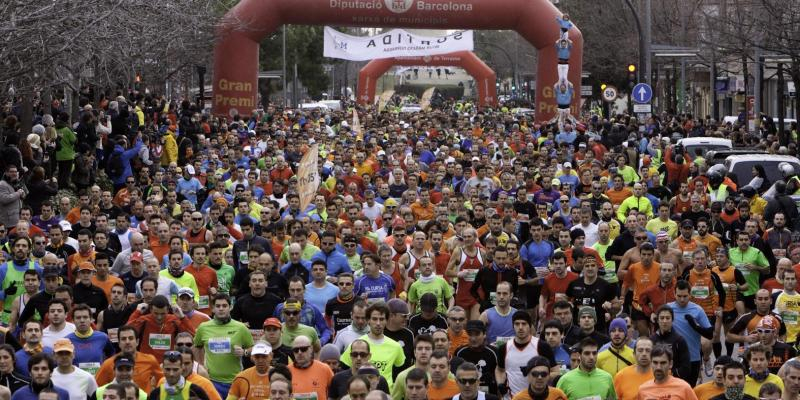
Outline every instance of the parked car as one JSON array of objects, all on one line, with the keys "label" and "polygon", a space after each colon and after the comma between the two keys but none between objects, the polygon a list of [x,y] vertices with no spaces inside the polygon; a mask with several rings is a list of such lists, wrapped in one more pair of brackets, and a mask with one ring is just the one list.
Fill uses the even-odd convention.
[{"label": "parked car", "polygon": [[784,178],[779,170],[778,165],[783,162],[787,162],[795,168],[795,171],[800,171],[800,161],[797,157],[785,155],[763,154],[749,154],[745,155],[734,155],[728,156],[725,160],[725,166],[728,172],[736,176],[736,180],[737,184],[742,186],[747,184],[752,178],[752,169],[754,165],[759,164],[764,167],[768,180],[773,183]]},{"label": "parked car", "polygon": [[711,150],[728,150],[733,148],[732,142],[730,139],[706,137],[693,137],[689,138],[683,138],[678,140],[678,144],[682,146],[688,154],[692,157],[696,156],[698,148],[703,155],[704,154]]}]

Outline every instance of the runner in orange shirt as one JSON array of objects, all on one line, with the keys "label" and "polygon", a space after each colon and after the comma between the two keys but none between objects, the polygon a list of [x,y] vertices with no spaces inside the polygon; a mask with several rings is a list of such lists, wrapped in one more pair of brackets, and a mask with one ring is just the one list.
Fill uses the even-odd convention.
[{"label": "runner in orange shirt", "polygon": [[[719,331],[722,320],[723,307],[725,303],[725,291],[719,276],[708,268],[708,260],[705,247],[693,251],[693,265],[691,269],[687,269],[681,278],[690,284],[690,295],[691,301],[699,305],[704,311],[715,331]],[[712,341],[705,338],[701,338],[701,348],[704,363],[709,362],[712,345]]]},{"label": "runner in orange shirt", "polygon": [[227,400],[237,400],[243,398],[250,400],[265,400],[269,399],[269,382],[268,373],[272,359],[272,349],[270,345],[264,342],[257,342],[251,350],[251,356],[254,366],[243,371],[236,375],[231,385]]},{"label": "runner in orange shirt", "polygon": [[660,272],[660,264],[654,261],[655,250],[652,244],[648,242],[644,242],[639,247],[640,256],[642,261],[631,265],[629,269],[623,278],[623,283],[620,298],[625,298],[630,289],[633,293],[633,299],[631,311],[631,317],[635,325],[641,336],[645,336],[649,335],[649,316],[644,314],[639,299],[640,294],[651,285],[658,283]]}]

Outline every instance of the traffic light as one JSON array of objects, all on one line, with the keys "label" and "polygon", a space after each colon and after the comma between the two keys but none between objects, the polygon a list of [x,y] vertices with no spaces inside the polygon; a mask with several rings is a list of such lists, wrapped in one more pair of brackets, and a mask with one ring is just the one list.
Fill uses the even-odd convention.
[{"label": "traffic light", "polygon": [[635,83],[637,80],[637,73],[636,75],[637,68],[636,64],[630,64],[627,66],[628,78],[629,83]]}]

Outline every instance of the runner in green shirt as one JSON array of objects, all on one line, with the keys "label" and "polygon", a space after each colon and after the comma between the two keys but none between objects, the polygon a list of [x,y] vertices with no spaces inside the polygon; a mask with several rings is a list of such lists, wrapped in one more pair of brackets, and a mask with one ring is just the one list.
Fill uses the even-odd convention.
[{"label": "runner in green shirt", "polygon": [[281,311],[284,321],[281,337],[281,343],[285,346],[291,347],[295,338],[302,335],[308,337],[311,341],[316,353],[320,350],[320,342],[319,337],[315,328],[299,323],[300,319],[300,313],[302,309],[301,303],[297,300],[289,299],[284,303],[284,307]]},{"label": "runner in green shirt", "polygon": [[432,257],[424,256],[419,259],[420,278],[411,285],[408,292],[408,301],[411,306],[411,311],[413,314],[423,294],[430,293],[434,294],[437,299],[437,311],[441,314],[446,314],[449,307],[453,305],[453,295],[452,286],[449,284],[440,276],[433,274],[433,270],[434,266]]},{"label": "runner in green shirt", "polygon": [[745,230],[738,232],[737,239],[737,247],[729,249],[729,259],[732,265],[744,275],[748,288],[742,294],[746,297],[753,297],[760,287],[759,281],[760,273],[769,270],[769,264],[764,254],[757,248],[750,246],[751,240],[749,235]]},{"label": "runner in green shirt", "polygon": [[[399,367],[405,364],[405,355],[403,349],[398,342],[384,335],[384,331],[390,312],[388,307],[384,302],[379,302],[367,307],[366,314],[370,331],[360,338],[367,341],[370,345],[371,363],[378,369],[380,373],[386,380],[389,386],[392,387],[393,381],[393,367]],[[349,344],[345,351],[340,358],[341,361],[349,366],[351,362],[350,354],[351,350],[351,346]]]},{"label": "runner in green shirt", "polygon": [[598,344],[594,339],[587,337],[580,342],[580,361],[579,366],[563,375],[559,380],[556,387],[562,390],[570,400],[577,399],[593,399],[616,400],[616,394],[614,389],[612,376],[607,372],[601,369],[596,368],[596,364],[598,351]]},{"label": "runner in green shirt", "polygon": [[232,320],[230,316],[231,301],[229,296],[221,293],[214,296],[211,302],[214,318],[199,325],[195,333],[194,344],[197,354],[197,361],[202,364],[205,359],[205,364],[212,382],[222,398],[226,398],[232,382],[236,375],[242,371],[241,357],[249,357],[249,352],[254,343],[251,333],[243,323]]},{"label": "runner in green shirt", "polygon": [[224,252],[228,247],[228,243],[217,241],[209,244],[209,255],[208,260],[209,266],[216,271],[219,286],[217,290],[221,293],[230,294],[230,289],[236,272],[232,266],[225,264],[224,259]]}]

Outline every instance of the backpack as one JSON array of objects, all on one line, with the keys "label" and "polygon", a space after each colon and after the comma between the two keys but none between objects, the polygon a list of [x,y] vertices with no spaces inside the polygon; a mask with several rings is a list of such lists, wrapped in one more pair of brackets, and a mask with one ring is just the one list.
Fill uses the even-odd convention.
[{"label": "backpack", "polygon": [[121,176],[124,171],[124,167],[122,158],[120,153],[112,153],[109,160],[108,165],[108,172],[109,176],[114,177]]}]

